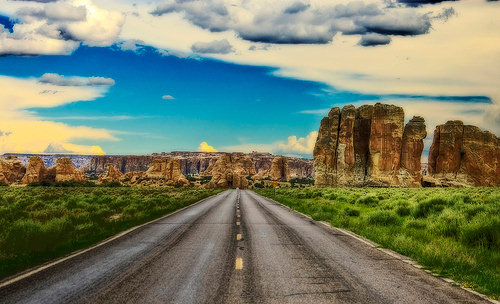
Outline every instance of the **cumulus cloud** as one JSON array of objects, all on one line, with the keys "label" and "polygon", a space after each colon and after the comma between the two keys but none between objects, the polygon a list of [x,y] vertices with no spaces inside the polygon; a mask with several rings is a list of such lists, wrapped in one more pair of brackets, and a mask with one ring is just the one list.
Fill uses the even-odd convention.
[{"label": "cumulus cloud", "polygon": [[359,45],[364,46],[370,46],[385,45],[390,43],[392,39],[388,36],[383,35],[374,33],[370,33],[361,36],[361,41],[360,39]]},{"label": "cumulus cloud", "polygon": [[174,100],[175,98],[173,96],[169,95],[164,95],[163,94],[162,99],[167,100]]},{"label": "cumulus cloud", "polygon": [[124,17],[122,13],[102,9],[93,4],[90,0],[69,0],[60,2],[44,1],[37,1],[43,3],[32,3],[28,2],[9,17],[16,20],[11,32],[0,27],[0,55],[49,55],[60,54],[65,55],[71,53],[82,44],[92,46],[111,46],[117,39],[124,22]]},{"label": "cumulus cloud", "polygon": [[26,109],[37,107],[50,108],[78,101],[85,101],[94,100],[104,95],[108,87],[104,86],[66,86],[55,94],[39,94],[43,92],[53,90],[54,85],[40,82],[38,78],[20,78],[0,76],[0,130],[4,130],[0,142],[0,154],[8,152],[29,153],[41,153],[53,142],[60,143],[70,151],[100,152],[94,146],[72,145],[71,141],[78,139],[93,140],[117,140],[110,130],[95,128],[84,126],[70,126],[66,124],[52,121],[38,117],[32,112]]},{"label": "cumulus cloud", "polygon": [[131,51],[137,53],[139,53],[144,50],[144,41],[136,39],[129,39],[131,40],[127,40],[117,43],[116,45],[120,50],[125,51]]},{"label": "cumulus cloud", "polygon": [[212,146],[211,146],[206,142],[201,142],[197,150],[197,151],[202,152],[217,152],[219,151]]},{"label": "cumulus cloud", "polygon": [[216,32],[234,30],[240,38],[253,42],[280,44],[325,44],[331,42],[336,33],[340,32],[346,35],[377,33],[381,35],[419,35],[428,33],[431,26],[431,15],[408,6],[394,6],[371,3],[367,4],[361,1],[354,1],[343,4],[295,2],[291,4],[284,2],[260,2],[254,3],[244,2],[236,6],[224,0],[200,1],[168,0],[156,7],[150,14],[157,16],[174,13],[181,13],[183,17],[193,24],[209,31]]},{"label": "cumulus cloud", "polygon": [[233,48],[227,39],[224,39],[220,40],[216,40],[209,42],[197,42],[192,45],[191,49],[194,53],[207,54],[227,54],[233,52]]},{"label": "cumulus cloud", "polygon": [[222,148],[224,151],[237,152],[242,152],[249,153],[253,151],[259,152],[278,153],[289,155],[308,155],[312,154],[318,133],[317,131],[312,131],[304,137],[298,137],[294,135],[289,136],[286,140],[277,141],[272,143],[244,143],[236,145],[226,146]]},{"label": "cumulus cloud", "polygon": [[71,77],[67,77],[54,73],[46,73],[40,77],[39,80],[40,83],[56,85],[57,86],[113,86],[116,82],[110,78],[98,77],[92,76],[94,77],[79,77],[75,76]]},{"label": "cumulus cloud", "polygon": [[312,131],[305,137],[301,137],[297,138],[297,136],[293,135],[288,137],[287,141],[285,142],[278,143],[277,148],[280,151],[291,153],[308,154],[312,154],[316,140],[318,135],[318,131]]},{"label": "cumulus cloud", "polygon": [[399,3],[402,3],[407,5],[408,6],[415,7],[427,4],[436,4],[448,1],[458,1],[456,0],[398,0]]}]

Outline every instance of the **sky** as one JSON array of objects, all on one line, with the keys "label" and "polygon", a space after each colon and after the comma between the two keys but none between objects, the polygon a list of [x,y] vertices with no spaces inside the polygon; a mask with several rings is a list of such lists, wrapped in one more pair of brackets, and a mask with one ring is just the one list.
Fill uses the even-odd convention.
[{"label": "sky", "polygon": [[144,154],[173,151],[257,151],[311,157],[321,118],[334,106],[388,103],[403,106],[408,121],[414,115],[424,116],[427,125],[426,154],[430,146],[435,126],[455,118],[500,135],[500,2],[483,0],[449,1],[405,0],[353,1],[309,0],[292,1],[230,0],[136,0],[0,0],[0,153]]}]

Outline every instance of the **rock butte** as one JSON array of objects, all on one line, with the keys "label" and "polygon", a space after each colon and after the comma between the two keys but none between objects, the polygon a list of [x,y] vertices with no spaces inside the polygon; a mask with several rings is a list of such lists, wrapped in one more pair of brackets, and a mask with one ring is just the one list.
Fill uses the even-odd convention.
[{"label": "rock butte", "polygon": [[352,105],[345,106],[341,109],[337,107],[332,108],[328,116],[322,119],[318,136],[313,153],[316,176],[315,185],[320,186],[400,186],[413,187],[420,186],[421,175],[420,170],[420,160],[423,148],[423,140],[426,136],[424,119],[420,117],[415,117],[404,127],[404,112],[402,108],[397,106],[378,103],[374,106],[366,105],[356,108]]},{"label": "rock butte", "polygon": [[421,176],[421,158],[424,145],[423,141],[427,135],[424,117],[415,116],[404,126],[404,110],[398,106],[377,103],[375,106],[364,105],[356,109],[352,104],[341,108],[333,107],[326,118],[322,119],[313,155],[316,174],[315,186],[389,186],[406,187],[435,186],[500,186],[500,139],[493,134],[473,126],[465,125],[460,121],[449,121],[445,124],[437,126],[429,155],[429,176]]},{"label": "rock butte", "polygon": [[220,188],[233,187],[243,189],[248,189],[248,182],[247,177],[255,176],[255,165],[250,157],[242,153],[224,153],[218,158],[216,162],[209,166],[202,174],[205,176],[212,176],[211,181],[205,186],[208,188]]}]

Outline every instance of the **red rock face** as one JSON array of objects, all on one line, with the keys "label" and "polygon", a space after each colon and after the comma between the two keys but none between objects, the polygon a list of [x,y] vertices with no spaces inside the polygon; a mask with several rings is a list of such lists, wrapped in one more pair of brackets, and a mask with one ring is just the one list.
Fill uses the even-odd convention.
[{"label": "red rock face", "polygon": [[321,122],[313,154],[314,158],[315,178],[315,185],[320,186],[337,185],[336,164],[336,152],[338,140],[338,133],[340,121],[340,109],[337,107],[332,108],[327,117],[323,118]]},{"label": "red rock face", "polygon": [[397,106],[377,103],[374,107],[371,128],[369,145],[370,159],[368,170],[371,182],[378,184],[385,184],[390,185],[395,184],[394,178],[399,170],[402,144],[402,139],[404,123],[404,112],[402,108]]},{"label": "red rock face", "polygon": [[432,177],[438,180],[441,184],[456,185],[483,186],[500,186],[500,139],[493,134],[487,131],[483,131],[477,127],[468,125],[463,125],[462,121],[448,121],[446,124],[437,126],[435,132],[433,143],[431,147],[429,158],[429,171]]},{"label": "red rock face", "polygon": [[437,173],[447,175],[451,178],[455,178],[460,168],[461,158],[461,152],[463,137],[463,128],[464,130],[463,122],[459,121],[448,121],[446,124],[437,126],[434,135],[433,143],[430,150],[429,159],[429,172],[432,174]]},{"label": "red rock face", "polygon": [[341,112],[341,118],[339,128],[337,150],[337,183],[340,185],[349,185],[352,181],[354,174],[355,161],[354,148],[354,128],[356,116],[356,110],[354,106],[348,105],[349,106],[344,106]]},{"label": "red rock face", "polygon": [[[357,109],[353,106],[345,106],[341,111],[337,108],[333,108],[329,115],[322,120],[314,152],[314,165],[316,172],[316,178],[315,185],[320,186],[361,186],[365,185],[380,186],[420,186],[420,168],[421,155],[423,148],[423,139],[426,135],[425,130],[425,124],[422,118],[415,118],[409,123],[404,141],[403,142],[404,119],[404,112],[401,107],[377,103],[375,106],[363,106]],[[401,157],[403,153],[406,158],[402,161]]]},{"label": "red rock face", "polygon": [[[404,129],[402,145],[401,160],[401,169],[406,171],[412,178],[413,182],[418,182],[422,179],[421,166],[421,157],[424,147],[424,139],[427,135],[425,121],[422,117],[414,116],[407,124]],[[413,186],[417,186],[414,183]]]},{"label": "red rock face", "polygon": [[356,109],[356,117],[354,127],[354,132],[353,136],[354,148],[355,161],[354,174],[354,184],[357,185],[364,183],[367,172],[368,163],[369,159],[369,144],[371,129],[371,125],[373,113],[373,105],[364,105]]}]

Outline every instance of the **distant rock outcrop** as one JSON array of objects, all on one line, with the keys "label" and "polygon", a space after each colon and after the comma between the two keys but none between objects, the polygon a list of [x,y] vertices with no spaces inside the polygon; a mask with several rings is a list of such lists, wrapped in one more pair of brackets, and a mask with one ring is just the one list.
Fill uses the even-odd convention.
[{"label": "distant rock outcrop", "polygon": [[99,176],[99,181],[104,182],[119,182],[123,175],[123,174],[112,165],[108,163],[106,173],[102,175]]},{"label": "distant rock outcrop", "polygon": [[[84,168],[87,175],[101,175],[105,173],[108,164],[112,164],[117,169],[123,173],[138,171],[146,171],[151,165],[155,157],[174,157],[179,159],[181,172],[185,175],[198,175],[204,172],[219,159],[223,152],[183,152],[177,151],[175,152],[137,156],[93,156],[89,165]],[[314,170],[312,160],[300,158],[288,157],[288,161],[290,172],[290,177],[295,178],[314,178]],[[246,155],[253,161],[256,172],[265,171],[269,170],[275,155],[268,153],[253,152]]]},{"label": "distant rock outcrop", "polygon": [[[368,105],[356,109],[353,105],[346,106],[341,110],[337,107],[332,108],[328,116],[322,119],[316,144],[314,150],[314,167],[316,172],[315,185],[320,186],[419,186],[421,177],[416,171],[420,171],[420,160],[422,151],[418,149],[425,135],[425,124],[422,118],[415,117],[408,125],[406,135],[404,137],[404,112],[402,108],[397,106],[378,103],[374,106]],[[420,133],[423,127],[424,133]],[[401,160],[403,153],[405,158]]]},{"label": "distant rock outcrop", "polygon": [[[74,181],[81,182],[85,181],[85,176],[83,172],[75,168],[70,158],[68,157],[64,157],[57,159],[55,167],[55,182]],[[53,170],[50,167],[49,170]]]},{"label": "distant rock outcrop", "polygon": [[16,156],[8,156],[5,158],[0,158],[0,183],[10,184],[18,182],[22,182],[21,181],[26,171],[26,169],[22,163],[18,159]]},{"label": "distant rock outcrop", "polygon": [[22,184],[27,184],[35,182],[48,181],[54,181],[56,173],[55,166],[50,169],[46,168],[42,158],[39,156],[31,156],[29,159],[28,165],[26,169],[26,173],[22,179]]},{"label": "distant rock outcrop", "polygon": [[180,162],[178,158],[164,158],[162,157],[154,159],[152,164],[150,168],[145,172],[145,177],[149,179],[153,179],[162,180],[166,181],[166,185],[184,186],[188,186],[189,182],[186,178],[182,173],[180,169]]},{"label": "distant rock outcrop", "polygon": [[276,156],[272,161],[269,170],[262,170],[251,178],[255,180],[260,180],[268,178],[272,180],[279,181],[290,181],[290,171],[289,167],[288,158],[283,156]]},{"label": "distant rock outcrop", "polygon": [[474,186],[500,186],[500,139],[489,131],[483,131],[477,127],[469,125],[464,125],[462,121],[449,121],[442,125],[438,125],[435,130],[433,142],[429,154],[429,173],[440,185],[447,186],[465,185]]},{"label": "distant rock outcrop", "polygon": [[218,160],[205,171],[202,175],[208,176],[212,176],[211,180],[207,185],[208,188],[222,188],[233,187],[243,189],[248,189],[248,182],[247,178],[256,174],[254,164],[251,158],[242,153],[225,153],[220,156]]}]

